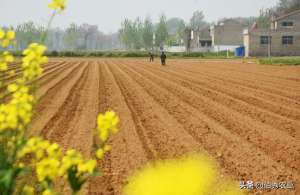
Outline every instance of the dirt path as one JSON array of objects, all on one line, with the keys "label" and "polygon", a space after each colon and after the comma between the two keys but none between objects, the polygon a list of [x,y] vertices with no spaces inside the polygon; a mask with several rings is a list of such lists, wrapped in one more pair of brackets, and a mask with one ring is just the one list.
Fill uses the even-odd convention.
[{"label": "dirt path", "polygon": [[[72,60],[50,62],[43,76],[38,82],[40,87],[37,94],[40,99],[32,127],[34,134],[40,134],[60,144],[65,148],[73,147],[81,151],[86,157],[90,157],[94,154],[92,130],[95,126],[97,113],[113,110],[119,114],[121,119],[120,132],[109,141],[113,149],[99,165],[102,169],[103,176],[93,179],[85,186],[84,194],[120,194],[128,176],[151,160],[171,158],[190,153],[199,152],[208,154],[218,162],[223,176],[232,178],[237,181],[243,180],[266,181],[293,181],[299,184],[300,176],[300,68],[291,66],[283,67],[248,64],[241,61],[209,61],[187,60],[171,60],[166,67],[162,67],[156,62],[151,64],[141,59],[104,59]],[[264,191],[263,194],[295,194],[300,193],[298,185],[295,191]]]}]

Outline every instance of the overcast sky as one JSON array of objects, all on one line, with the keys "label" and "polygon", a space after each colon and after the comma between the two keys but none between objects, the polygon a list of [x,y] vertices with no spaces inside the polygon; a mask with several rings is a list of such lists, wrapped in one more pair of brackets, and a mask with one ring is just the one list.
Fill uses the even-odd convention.
[{"label": "overcast sky", "polygon": [[[157,21],[160,14],[165,13],[168,18],[173,17],[181,17],[187,22],[192,15],[193,11],[198,10],[203,10],[207,21],[212,22],[224,17],[249,16],[258,16],[260,8],[268,8],[274,6],[278,0],[68,0],[68,6],[66,11],[59,16],[55,18],[54,26],[66,27],[70,23],[74,22],[78,24],[85,23],[94,24],[98,25],[100,30],[107,33],[110,32],[114,32],[118,30],[122,21],[126,18],[135,19],[138,15],[143,17],[149,15],[155,21]],[[40,24],[46,24],[51,12],[47,9],[47,5],[50,0],[0,0],[0,26],[5,25],[12,25],[14,26],[23,22],[31,20]]]}]

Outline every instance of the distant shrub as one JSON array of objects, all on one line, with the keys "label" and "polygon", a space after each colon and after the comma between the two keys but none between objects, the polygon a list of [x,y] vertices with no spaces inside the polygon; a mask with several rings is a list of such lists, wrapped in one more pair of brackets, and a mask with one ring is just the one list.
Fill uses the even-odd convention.
[{"label": "distant shrub", "polygon": [[59,56],[59,52],[55,50],[51,52],[50,55],[54,57],[55,57]]}]

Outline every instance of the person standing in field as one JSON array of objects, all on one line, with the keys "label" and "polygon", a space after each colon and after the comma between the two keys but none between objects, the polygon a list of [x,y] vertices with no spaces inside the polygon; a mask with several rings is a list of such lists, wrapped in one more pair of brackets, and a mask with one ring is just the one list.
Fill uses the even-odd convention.
[{"label": "person standing in field", "polygon": [[152,52],[149,52],[150,60],[150,62],[154,62],[154,56]]},{"label": "person standing in field", "polygon": [[160,57],[161,59],[161,63],[162,65],[166,65],[166,56],[164,52],[162,52]]}]

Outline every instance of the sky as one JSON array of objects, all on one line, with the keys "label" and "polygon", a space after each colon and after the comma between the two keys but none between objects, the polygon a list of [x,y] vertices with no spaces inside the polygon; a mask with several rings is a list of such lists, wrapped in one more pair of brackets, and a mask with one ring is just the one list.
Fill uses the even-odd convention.
[{"label": "sky", "polygon": [[[205,18],[208,22],[214,22],[221,18],[228,17],[236,17],[240,16],[244,17],[249,16],[258,16],[260,8],[268,8],[274,6],[278,0],[68,0],[68,5],[66,10],[55,18],[53,26],[65,28],[71,23],[74,22],[78,24],[86,23],[98,26],[100,30],[106,33],[116,32],[120,27],[121,22],[126,18],[133,19],[139,16],[143,18],[146,16],[150,16],[153,21],[158,21],[159,16],[163,13],[169,18],[174,17],[179,17],[188,22],[193,12],[197,10],[201,10],[204,12]],[[16,25],[30,20],[45,26],[52,12],[46,7],[50,0],[0,0],[0,26],[9,25],[16,26]]]}]

